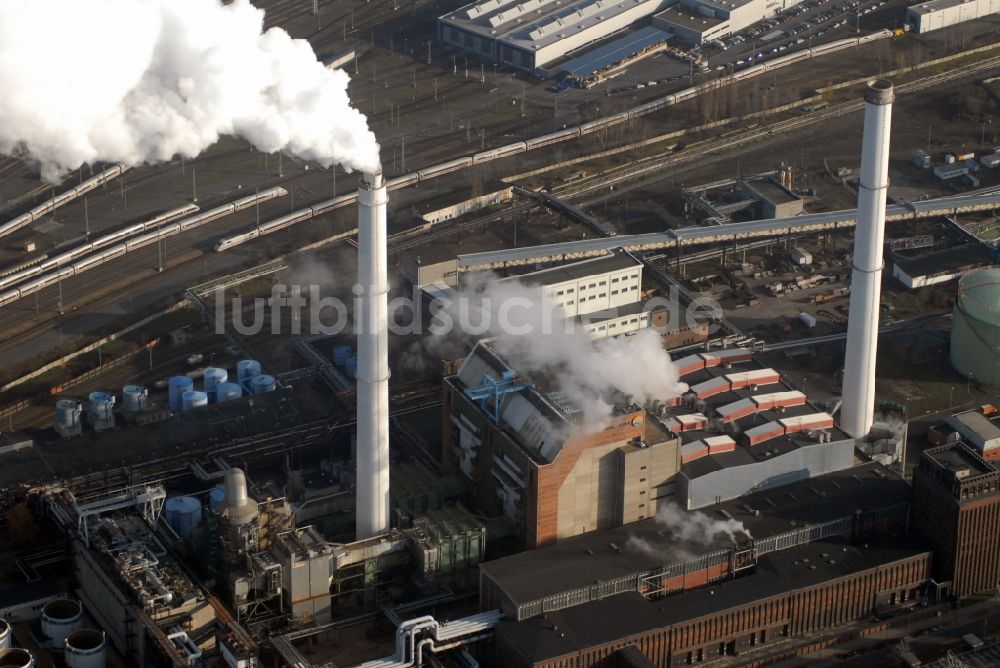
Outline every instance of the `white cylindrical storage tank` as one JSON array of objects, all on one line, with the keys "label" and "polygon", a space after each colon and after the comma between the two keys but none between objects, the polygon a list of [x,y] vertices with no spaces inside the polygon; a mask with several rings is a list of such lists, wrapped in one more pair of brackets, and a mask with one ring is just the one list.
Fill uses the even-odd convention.
[{"label": "white cylindrical storage tank", "polygon": [[187,538],[195,527],[200,523],[202,515],[202,505],[195,497],[186,496],[169,498],[165,503],[166,518],[168,523],[181,538]]},{"label": "white cylindrical storage tank", "polygon": [[28,650],[17,648],[9,648],[5,649],[0,649],[0,668],[34,668],[35,664],[33,655]]},{"label": "white cylindrical storage tank", "polygon": [[225,498],[225,485],[219,484],[211,490],[209,500],[209,507],[214,512],[218,512]]},{"label": "white cylindrical storage tank", "polygon": [[237,366],[237,381],[241,384],[247,385],[253,377],[259,376],[262,372],[261,362],[255,360],[248,359],[238,361]]},{"label": "white cylindrical storage tank", "polygon": [[182,410],[187,411],[199,407],[208,405],[208,396],[205,392],[195,391],[187,391],[182,394]]},{"label": "white cylindrical storage tank", "polygon": [[[41,622],[41,629],[43,634],[48,640],[48,646],[53,648],[62,647],[66,637],[71,633],[82,628],[83,620],[83,612],[81,604],[77,601],[69,599],[57,599],[46,604],[42,609]],[[5,665],[0,661],[0,666]]]},{"label": "white cylindrical storage tank", "polygon": [[242,389],[239,384],[227,382],[217,386],[216,391],[216,402],[222,402],[239,398],[243,395]]},{"label": "white cylindrical storage tank", "polygon": [[76,400],[62,399],[56,402],[56,415],[55,420],[56,424],[66,428],[73,429],[79,427],[80,405]]},{"label": "white cylindrical storage tank", "polygon": [[210,367],[205,369],[203,376],[204,392],[208,395],[210,402],[214,403],[216,400],[216,394],[218,386],[228,381],[228,374],[226,370],[221,368]]},{"label": "white cylindrical storage tank", "polygon": [[97,422],[110,420],[113,415],[113,408],[115,401],[114,395],[103,391],[96,391],[90,393],[88,397],[88,416],[92,421]]},{"label": "white cylindrical storage tank", "polygon": [[82,629],[72,633],[65,639],[64,648],[64,659],[68,668],[107,668],[107,648],[104,632],[91,629]]},{"label": "white cylindrical storage tank", "polygon": [[0,618],[0,650],[9,648],[11,641],[11,629],[9,624]]},{"label": "white cylindrical storage tank", "polygon": [[185,392],[192,391],[194,387],[194,383],[192,379],[186,376],[175,376],[170,378],[168,388],[168,400],[170,411],[177,412],[182,410],[182,396]]},{"label": "white cylindrical storage tank", "polygon": [[263,374],[253,378],[251,382],[252,394],[260,394],[273,391],[276,389],[276,382],[273,376]]},{"label": "white cylindrical storage tank", "polygon": [[135,384],[130,384],[123,387],[122,391],[123,399],[122,409],[127,414],[137,414],[142,412],[145,408],[146,398],[148,394],[146,390],[143,386]]}]

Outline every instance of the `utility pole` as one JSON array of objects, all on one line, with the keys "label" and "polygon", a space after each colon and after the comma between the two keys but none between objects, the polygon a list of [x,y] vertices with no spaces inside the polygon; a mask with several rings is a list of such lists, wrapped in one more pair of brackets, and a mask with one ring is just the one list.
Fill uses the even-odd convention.
[{"label": "utility pole", "polygon": [[318,15],[319,11],[318,2],[318,0],[313,0],[312,7],[312,11],[313,15]]},{"label": "utility pole", "polygon": [[433,78],[434,94],[434,99],[437,100],[437,78]]},{"label": "utility pole", "polygon": [[431,54],[431,46],[432,42],[428,40],[427,45],[427,59],[426,64],[430,65],[432,61]]},{"label": "utility pole", "polygon": [[485,77],[484,66],[485,65],[481,64],[481,83],[485,83]]},{"label": "utility pole", "polygon": [[453,74],[457,74],[457,63],[456,56],[454,55],[452,56],[453,66]]},{"label": "utility pole", "polygon": [[89,227],[89,222],[88,201],[86,197],[84,199],[85,229],[85,234],[88,239],[90,232]]},{"label": "utility pole", "polygon": [[192,166],[192,190],[193,194],[192,201],[197,203],[196,180],[196,169]]},{"label": "utility pole", "polygon": [[406,169],[405,164],[405,135],[401,135],[401,171],[405,173]]},{"label": "utility pole", "polygon": [[279,153],[279,177],[283,177],[283,154],[280,150]]}]

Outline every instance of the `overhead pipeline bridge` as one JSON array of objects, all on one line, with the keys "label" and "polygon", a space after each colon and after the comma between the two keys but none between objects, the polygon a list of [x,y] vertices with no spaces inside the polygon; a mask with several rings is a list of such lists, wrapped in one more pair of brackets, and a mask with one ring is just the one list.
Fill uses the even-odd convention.
[{"label": "overhead pipeline bridge", "polygon": [[[699,227],[688,227],[656,233],[619,236],[479,253],[458,255],[459,271],[465,271],[581,259],[603,255],[613,248],[622,247],[632,252],[660,251],[704,244],[774,236],[803,234],[850,227],[856,224],[857,209],[808,214],[791,217]],[[1000,193],[993,189],[985,193],[945,197],[890,205],[886,207],[886,221],[899,221],[1000,209]]]}]

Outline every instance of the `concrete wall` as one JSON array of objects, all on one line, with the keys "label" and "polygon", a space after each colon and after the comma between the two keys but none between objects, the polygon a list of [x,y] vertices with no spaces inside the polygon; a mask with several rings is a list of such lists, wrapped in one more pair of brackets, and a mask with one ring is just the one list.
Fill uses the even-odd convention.
[{"label": "concrete wall", "polygon": [[851,467],[853,460],[854,442],[852,438],[828,443],[821,443],[800,447],[783,455],[751,464],[729,467],[690,479],[682,473],[678,481],[679,486],[678,495],[688,509],[695,509],[755,492]]},{"label": "concrete wall", "polygon": [[654,515],[660,504],[676,502],[676,490],[674,479],[680,468],[679,451],[680,439],[674,439],[647,447],[625,446],[617,450],[619,475],[618,485],[620,490],[620,496],[616,524],[621,525],[637,521]]}]

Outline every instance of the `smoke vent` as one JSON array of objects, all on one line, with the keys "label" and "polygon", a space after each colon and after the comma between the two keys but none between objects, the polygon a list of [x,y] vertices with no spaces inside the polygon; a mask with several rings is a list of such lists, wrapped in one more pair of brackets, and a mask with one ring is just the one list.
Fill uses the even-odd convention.
[{"label": "smoke vent", "polygon": [[842,429],[854,438],[862,438],[870,430],[874,417],[875,387],[875,371],[883,250],[890,132],[893,86],[888,80],[871,82],[865,95],[865,111],[861,170],[859,180],[858,210],[855,237],[848,330],[843,385],[844,399],[840,414]]},{"label": "smoke vent", "polygon": [[257,517],[258,512],[256,501],[248,496],[246,478],[244,472],[237,467],[226,471],[224,481],[225,494],[217,513],[235,524],[247,524]]}]

